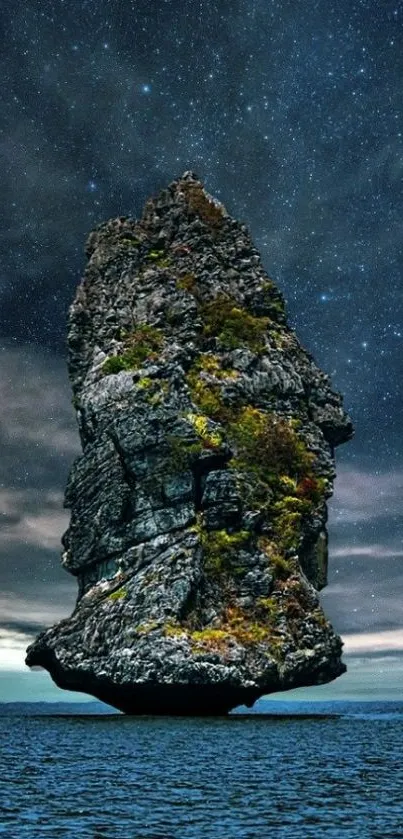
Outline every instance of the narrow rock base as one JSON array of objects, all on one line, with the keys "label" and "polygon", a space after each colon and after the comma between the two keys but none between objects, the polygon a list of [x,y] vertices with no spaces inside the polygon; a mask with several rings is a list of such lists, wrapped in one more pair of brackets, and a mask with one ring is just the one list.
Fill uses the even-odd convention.
[{"label": "narrow rock base", "polygon": [[227,715],[231,710],[240,705],[252,706],[260,695],[254,690],[241,689],[235,690],[229,690],[209,685],[184,686],[170,685],[165,686],[149,684],[124,687],[118,685],[114,691],[108,688],[104,692],[101,688],[98,695],[100,699],[108,704],[112,705],[127,715],[198,716],[206,717]]},{"label": "narrow rock base", "polygon": [[156,683],[118,685],[99,678],[92,678],[88,673],[84,674],[79,671],[71,671],[63,672],[56,660],[41,661],[41,666],[45,666],[57,686],[64,689],[86,693],[128,715],[193,716],[225,716],[234,708],[241,705],[251,707],[261,695],[261,691],[251,688],[235,688],[202,684],[190,685],[163,685]]}]

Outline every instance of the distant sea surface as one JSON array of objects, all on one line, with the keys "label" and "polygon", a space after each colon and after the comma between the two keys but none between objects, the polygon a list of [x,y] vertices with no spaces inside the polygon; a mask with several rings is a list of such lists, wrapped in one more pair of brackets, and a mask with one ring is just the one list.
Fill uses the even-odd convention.
[{"label": "distant sea surface", "polygon": [[105,715],[98,705],[0,705],[0,836],[9,839],[60,839],[267,839],[403,839],[403,703],[261,702],[256,707],[257,713],[219,718],[131,718],[116,714]]}]

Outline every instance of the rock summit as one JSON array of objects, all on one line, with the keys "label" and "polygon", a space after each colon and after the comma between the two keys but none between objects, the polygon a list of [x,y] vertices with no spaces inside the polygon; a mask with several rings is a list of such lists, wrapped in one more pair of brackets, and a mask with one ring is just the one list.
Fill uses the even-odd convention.
[{"label": "rock summit", "polygon": [[323,613],[317,596],[327,579],[327,499],[332,495],[335,447],[352,437],[352,423],[327,378],[287,324],[283,297],[266,272],[245,225],[232,218],[221,203],[210,196],[194,173],[188,172],[146,203],[141,220],[123,216],[100,225],[90,235],[85,249],[89,261],[69,313],[68,342],[70,378],[83,453],[71,467],[64,503],[71,511],[70,525],[63,537],[62,565],[78,580],[78,599],[72,615],[41,634],[27,650],[27,665],[45,667],[59,687],[88,693],[128,714],[224,714],[239,704],[250,706],[263,694],[330,681],[344,672],[340,641]]}]

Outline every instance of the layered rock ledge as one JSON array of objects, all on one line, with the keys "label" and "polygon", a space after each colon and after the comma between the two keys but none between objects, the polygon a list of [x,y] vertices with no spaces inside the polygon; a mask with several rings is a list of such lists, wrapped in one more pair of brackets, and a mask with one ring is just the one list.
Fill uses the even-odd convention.
[{"label": "layered rock ledge", "polygon": [[64,535],[62,564],[78,581],[78,601],[71,617],[42,633],[27,650],[27,665],[45,667],[59,687],[86,692],[129,714],[223,714],[239,704],[252,705],[262,694],[327,682],[343,673],[342,645],[322,611],[317,595],[327,580],[327,499],[332,495],[335,447],[352,437],[353,428],[341,399],[287,324],[283,297],[267,274],[245,226],[231,218],[221,203],[210,196],[193,173],[188,172],[146,203],[141,220],[120,217],[101,225],[89,235],[86,250],[89,261],[68,317],[69,372],[83,453],[72,466],[64,502],[71,511],[70,526]]}]

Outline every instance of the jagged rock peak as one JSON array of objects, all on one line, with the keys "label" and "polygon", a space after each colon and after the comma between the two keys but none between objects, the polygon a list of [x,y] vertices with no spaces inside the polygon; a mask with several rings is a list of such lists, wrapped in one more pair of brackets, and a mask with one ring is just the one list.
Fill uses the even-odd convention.
[{"label": "jagged rock peak", "polygon": [[327,583],[327,500],[333,491],[334,447],[352,437],[352,424],[330,382],[287,325],[284,298],[268,276],[245,225],[233,219],[190,170],[146,203],[140,221],[125,216],[100,224],[87,239],[88,264],[68,316],[69,371],[83,452],[72,466],[64,502],[71,510],[70,526],[63,538],[63,567],[78,578],[78,601],[71,618],[42,633],[27,652],[27,664],[45,666],[59,686],[90,693],[129,713],[224,713],[239,703],[251,704],[264,693],[332,680],[344,671],[340,642],[323,613],[316,592]]}]

